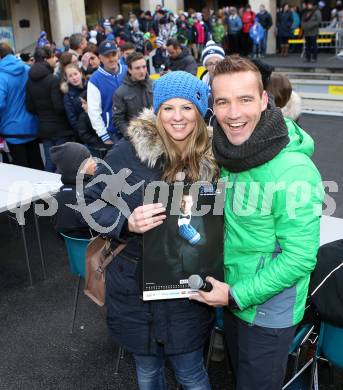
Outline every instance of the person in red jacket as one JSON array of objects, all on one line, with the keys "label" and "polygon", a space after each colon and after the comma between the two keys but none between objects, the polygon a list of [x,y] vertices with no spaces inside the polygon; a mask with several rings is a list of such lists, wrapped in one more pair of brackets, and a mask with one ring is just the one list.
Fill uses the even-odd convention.
[{"label": "person in red jacket", "polygon": [[252,10],[250,5],[248,4],[245,8],[245,9],[242,16],[242,25],[243,23],[242,32],[242,54],[246,56],[252,51],[252,43],[251,39],[249,35],[250,28],[254,25],[255,14]]},{"label": "person in red jacket", "polygon": [[198,58],[195,59],[198,61],[199,61],[201,57],[202,52],[205,44],[205,30],[203,25],[201,21],[198,17],[195,17],[193,18],[194,22],[194,26],[197,32],[196,40],[197,50],[197,54]]}]

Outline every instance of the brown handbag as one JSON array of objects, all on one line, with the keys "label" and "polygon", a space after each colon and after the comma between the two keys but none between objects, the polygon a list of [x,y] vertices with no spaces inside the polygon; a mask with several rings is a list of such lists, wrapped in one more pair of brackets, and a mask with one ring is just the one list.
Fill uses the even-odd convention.
[{"label": "brown handbag", "polygon": [[110,238],[105,238],[101,236],[94,237],[88,245],[86,253],[86,269],[84,293],[99,306],[103,306],[105,303],[105,270],[109,263],[126,247],[127,243],[120,243],[114,250],[112,247]]}]

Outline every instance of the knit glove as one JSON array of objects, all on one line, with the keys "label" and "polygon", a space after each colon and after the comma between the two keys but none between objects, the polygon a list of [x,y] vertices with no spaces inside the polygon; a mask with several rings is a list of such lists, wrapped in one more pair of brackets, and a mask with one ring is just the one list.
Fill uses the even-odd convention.
[{"label": "knit glove", "polygon": [[198,243],[201,238],[200,234],[197,231],[194,227],[189,224],[184,224],[179,226],[179,235],[190,243],[190,244],[195,245]]}]

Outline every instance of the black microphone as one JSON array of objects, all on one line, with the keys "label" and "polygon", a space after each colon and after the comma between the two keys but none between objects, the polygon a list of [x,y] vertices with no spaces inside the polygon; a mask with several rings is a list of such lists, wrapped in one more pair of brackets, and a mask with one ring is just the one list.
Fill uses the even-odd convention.
[{"label": "black microphone", "polygon": [[213,289],[213,285],[209,282],[203,280],[200,276],[201,275],[194,274],[189,277],[188,280],[189,287],[195,290],[200,290],[205,292],[209,292]]}]

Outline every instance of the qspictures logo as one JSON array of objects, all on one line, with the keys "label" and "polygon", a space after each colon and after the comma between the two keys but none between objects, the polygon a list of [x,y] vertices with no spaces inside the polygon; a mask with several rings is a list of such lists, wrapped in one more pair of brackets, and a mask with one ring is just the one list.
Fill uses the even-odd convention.
[{"label": "qspictures logo", "polygon": [[[162,181],[154,181],[146,184],[143,179],[136,183],[136,175],[129,168],[123,168],[116,173],[103,159],[94,158],[97,164],[97,174],[89,180],[85,178],[84,169],[87,159],[81,164],[76,177],[76,203],[66,205],[79,213],[90,228],[102,234],[108,233],[115,229],[122,217],[128,218],[133,211],[127,201],[132,195],[139,191],[136,196],[142,198],[145,205],[154,202],[160,202],[167,205],[170,194],[170,188],[168,184]],[[213,192],[215,199],[212,211],[215,215],[224,215],[224,205],[228,205],[231,212],[243,218],[255,215],[263,216],[272,213],[275,202],[279,202],[283,205],[289,219],[295,219],[304,208],[312,209],[313,214],[318,216],[322,214],[323,205],[325,215],[332,215],[336,209],[336,201],[329,193],[339,191],[337,183],[330,181],[319,182],[314,185],[305,181],[281,182],[244,182],[224,180],[220,179],[217,183]],[[19,224],[25,224],[25,213],[31,206],[31,202],[36,201],[38,193],[44,193],[44,204],[34,202],[34,212],[39,216],[54,216],[58,210],[58,204],[48,183],[35,184],[25,181],[17,181],[12,184],[9,193],[9,211],[14,213]],[[208,207],[198,207],[198,199],[200,192],[206,192],[213,187],[213,183],[197,182],[190,186],[189,191],[195,201],[191,214],[201,216],[211,211]],[[172,197],[170,214],[175,215],[179,214],[180,202],[184,188],[183,181],[175,182]],[[114,219],[109,226],[104,226],[102,217],[105,213]],[[324,188],[326,193],[322,204]],[[44,184],[46,188],[42,191]]]}]

